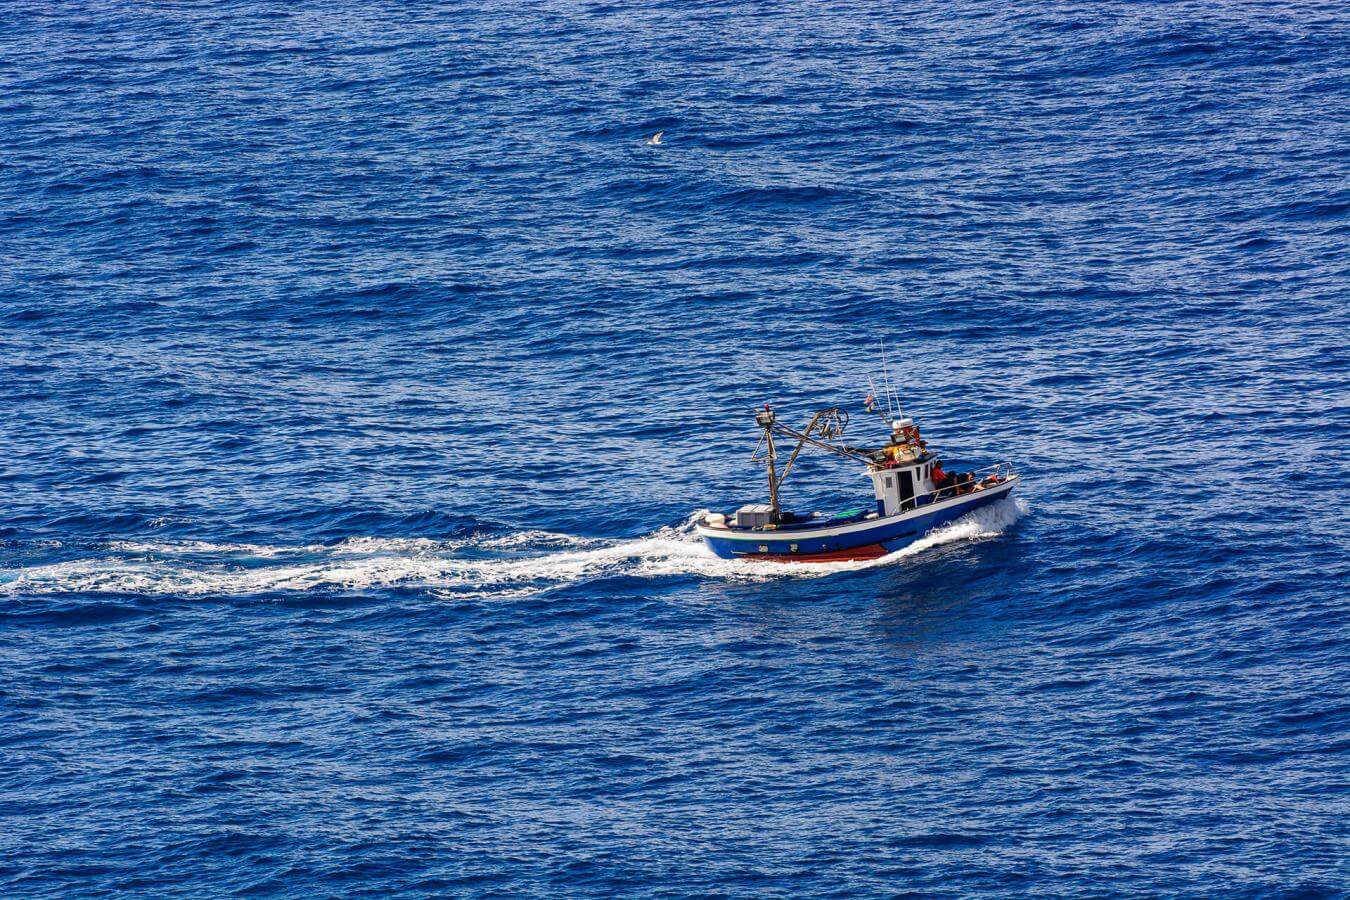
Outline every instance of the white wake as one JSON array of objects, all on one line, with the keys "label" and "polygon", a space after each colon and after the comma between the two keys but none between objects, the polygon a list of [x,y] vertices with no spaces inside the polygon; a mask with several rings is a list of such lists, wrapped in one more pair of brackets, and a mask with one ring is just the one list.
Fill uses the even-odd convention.
[{"label": "white wake", "polygon": [[1026,511],[1020,500],[1006,500],[977,510],[898,551],[873,561],[832,563],[790,563],[722,560],[708,551],[693,529],[698,512],[681,526],[663,528],[643,538],[617,542],[538,531],[446,541],[360,537],[325,545],[281,546],[191,541],[122,541],[109,543],[99,556],[0,571],[0,594],[41,594],[92,592],[179,595],[230,595],[297,591],[417,587],[456,597],[506,597],[527,595],[594,578],[621,575],[641,577],[694,576],[716,579],[758,580],[821,576],[893,564],[941,545],[993,537],[1003,532]]}]

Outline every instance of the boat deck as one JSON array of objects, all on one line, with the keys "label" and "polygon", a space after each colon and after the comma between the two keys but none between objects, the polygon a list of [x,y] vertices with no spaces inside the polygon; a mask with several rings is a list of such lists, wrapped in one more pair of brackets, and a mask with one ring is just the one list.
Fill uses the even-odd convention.
[{"label": "boat deck", "polygon": [[[787,512],[780,513],[778,524],[770,527],[737,525],[730,522],[713,527],[730,532],[744,534],[802,533],[842,526],[880,517],[877,509],[868,507],[857,507],[827,515],[818,513],[802,514]],[[912,505],[904,512],[912,512],[923,507],[1005,484],[1015,474],[1009,463],[999,463],[980,472],[992,472],[990,476],[971,481],[972,487],[963,490],[964,486],[945,486],[929,493],[913,498]]]}]

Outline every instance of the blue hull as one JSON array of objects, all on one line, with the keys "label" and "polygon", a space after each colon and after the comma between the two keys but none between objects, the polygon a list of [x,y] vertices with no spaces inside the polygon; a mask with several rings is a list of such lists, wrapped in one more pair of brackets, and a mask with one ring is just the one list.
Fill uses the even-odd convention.
[{"label": "blue hull", "polygon": [[779,530],[755,531],[699,527],[699,531],[709,547],[717,556],[727,559],[750,558],[808,562],[876,558],[904,547],[936,528],[1009,495],[1014,485],[1011,481],[996,488],[967,495],[937,504],[928,512],[923,508],[888,517],[871,520],[860,526],[841,529],[785,528]]}]

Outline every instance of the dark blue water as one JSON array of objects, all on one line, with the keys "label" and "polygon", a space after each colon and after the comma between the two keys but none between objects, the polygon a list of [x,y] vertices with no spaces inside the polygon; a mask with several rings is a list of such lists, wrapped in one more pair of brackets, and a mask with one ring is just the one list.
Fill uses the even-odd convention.
[{"label": "dark blue water", "polygon": [[[1336,896],[1350,892],[1350,675],[1347,296],[1350,280],[1350,17],[1343,4],[958,3],[935,4],[314,4],[3,4],[0,76],[0,893],[157,895]],[[954,468],[1017,460],[1021,496],[874,565],[795,569],[713,560],[688,530],[691,513],[763,498],[751,411],[768,399],[792,422],[827,404],[850,403],[858,440],[880,436],[858,409],[884,337],[905,405]],[[797,508],[839,508],[870,496],[858,471],[812,456],[784,490]]]}]

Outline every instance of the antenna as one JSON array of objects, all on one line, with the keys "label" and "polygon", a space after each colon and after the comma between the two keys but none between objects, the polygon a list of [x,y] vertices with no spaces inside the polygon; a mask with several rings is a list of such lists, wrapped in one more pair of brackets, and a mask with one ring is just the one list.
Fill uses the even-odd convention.
[{"label": "antenna", "polygon": [[873,378],[869,374],[868,379],[869,393],[868,402],[865,409],[869,412],[875,412],[886,424],[889,429],[890,420],[877,405],[877,396],[878,392]]},{"label": "antenna", "polygon": [[886,391],[885,396],[887,404],[887,412],[889,417],[893,419],[894,415],[892,408],[892,390],[888,370],[885,343],[884,338],[881,342],[881,352],[883,367],[883,385]]},{"label": "antenna", "polygon": [[894,387],[889,374],[885,339],[881,343],[881,352],[883,367],[883,384],[886,394],[888,421],[900,417],[904,417],[904,408],[897,392]]},{"label": "antenna", "polygon": [[892,388],[895,401],[895,405],[900,418],[904,418],[905,416],[904,408],[897,391]]}]

